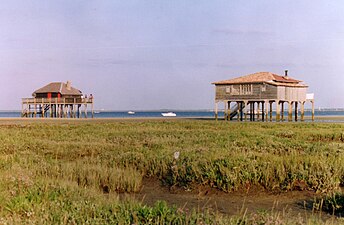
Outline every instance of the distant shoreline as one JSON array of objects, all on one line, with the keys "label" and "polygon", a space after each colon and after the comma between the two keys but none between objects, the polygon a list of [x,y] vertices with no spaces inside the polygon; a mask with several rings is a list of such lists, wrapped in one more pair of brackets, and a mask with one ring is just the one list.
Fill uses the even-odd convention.
[{"label": "distant shoreline", "polygon": [[[84,118],[39,118],[41,117],[33,118],[9,117],[0,117],[1,122],[9,121],[16,122],[33,122],[37,121],[46,122],[69,122],[67,121],[74,122],[90,122],[95,121],[93,122],[106,121],[148,121],[152,120],[156,121],[163,120],[207,120],[211,121],[216,119],[213,117],[114,117]],[[315,123],[324,122],[329,123],[334,122],[332,123],[344,122],[344,116],[332,115],[328,115],[324,116],[320,115],[315,117]],[[312,122],[310,116],[305,116],[305,123]],[[293,121],[293,123],[302,123],[299,116],[299,120],[297,122]],[[219,117],[219,121],[223,121],[223,117]],[[238,122],[235,118],[234,120],[228,122]],[[286,123],[289,122],[285,119],[282,123]],[[261,121],[255,121],[258,122],[263,122]],[[249,122],[251,121],[246,121]]]}]

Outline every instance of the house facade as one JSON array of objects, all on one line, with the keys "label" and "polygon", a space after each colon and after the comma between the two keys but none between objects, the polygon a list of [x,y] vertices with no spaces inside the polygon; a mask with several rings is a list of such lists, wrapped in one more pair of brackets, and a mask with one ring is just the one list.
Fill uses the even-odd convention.
[{"label": "house facade", "polygon": [[[243,115],[250,114],[250,120],[254,120],[258,119],[267,120],[268,114],[270,112],[270,120],[272,120],[272,110],[273,104],[275,104],[276,112],[276,120],[279,121],[284,119],[284,104],[287,103],[289,108],[288,115],[288,120],[292,120],[291,111],[294,104],[295,112],[295,120],[297,120],[298,112],[298,105],[301,104],[301,120],[304,120],[304,105],[307,100],[311,100],[314,109],[314,99],[307,99],[307,94],[308,86],[301,81],[288,76],[287,71],[285,71],[285,75],[283,76],[268,72],[260,72],[239,77],[232,79],[213,82],[215,86],[215,101],[216,105],[215,110],[215,115],[217,118],[217,104],[220,102],[224,102],[225,106],[225,114],[228,119],[232,118],[237,115],[239,120],[243,120]],[[235,102],[237,107],[231,110],[230,103]],[[268,109],[270,106],[270,111]]]},{"label": "house facade", "polygon": [[42,117],[46,117],[67,118],[67,117],[74,118],[78,118],[82,117],[82,112],[87,118],[87,106],[91,107],[92,118],[94,113],[93,108],[94,99],[92,95],[88,97],[84,97],[82,93],[79,89],[72,87],[71,82],[67,81],[66,83],[62,82],[53,82],[46,85],[38,89],[32,93],[32,98],[22,98],[22,116],[31,117],[35,117],[38,115]]}]

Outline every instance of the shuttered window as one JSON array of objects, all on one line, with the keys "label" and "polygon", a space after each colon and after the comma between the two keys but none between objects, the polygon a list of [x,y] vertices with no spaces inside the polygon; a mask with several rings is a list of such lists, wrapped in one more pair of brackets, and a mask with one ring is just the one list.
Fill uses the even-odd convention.
[{"label": "shuttered window", "polygon": [[226,93],[229,93],[231,95],[252,95],[253,93],[253,85],[251,84],[247,84],[243,85],[231,85],[226,87]]}]

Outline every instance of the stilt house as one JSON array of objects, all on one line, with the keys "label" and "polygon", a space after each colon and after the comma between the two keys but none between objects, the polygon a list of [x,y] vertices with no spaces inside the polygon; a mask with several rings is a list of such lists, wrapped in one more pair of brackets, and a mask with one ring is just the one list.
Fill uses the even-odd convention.
[{"label": "stilt house", "polygon": [[[312,103],[312,120],[314,120],[314,94],[307,94],[308,86],[301,81],[288,76],[288,72],[286,69],[284,77],[270,72],[260,72],[232,79],[211,83],[215,85],[215,117],[218,118],[218,103],[223,102],[225,106],[225,120],[233,119],[236,115],[238,120],[247,120],[249,115],[250,121],[260,120],[264,121],[273,120],[273,104],[275,104],[276,116],[276,121],[284,120],[284,104],[288,103],[288,121],[293,121],[293,105],[295,121],[297,121],[299,112],[298,107],[299,103],[301,106],[301,120],[304,120],[304,106],[307,100]],[[231,103],[236,103],[232,109],[231,107]]]},{"label": "stilt house", "polygon": [[84,115],[87,119],[87,106],[90,105],[91,107],[92,118],[94,114],[93,111],[93,107],[94,99],[92,95],[87,98],[83,96],[82,92],[78,89],[71,86],[71,82],[67,81],[66,83],[62,82],[54,82],[36,90],[32,93],[33,98],[22,98],[22,116],[29,117],[36,117],[38,114],[42,117],[47,117],[47,116],[60,118],[64,117],[77,118],[81,118],[84,111]]}]

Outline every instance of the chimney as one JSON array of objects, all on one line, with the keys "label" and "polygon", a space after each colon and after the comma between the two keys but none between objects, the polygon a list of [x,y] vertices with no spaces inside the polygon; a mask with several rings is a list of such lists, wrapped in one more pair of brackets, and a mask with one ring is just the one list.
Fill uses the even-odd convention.
[{"label": "chimney", "polygon": [[288,77],[288,70],[285,70],[285,77]]},{"label": "chimney", "polygon": [[66,89],[69,90],[71,90],[71,81],[67,81],[66,85]]}]

